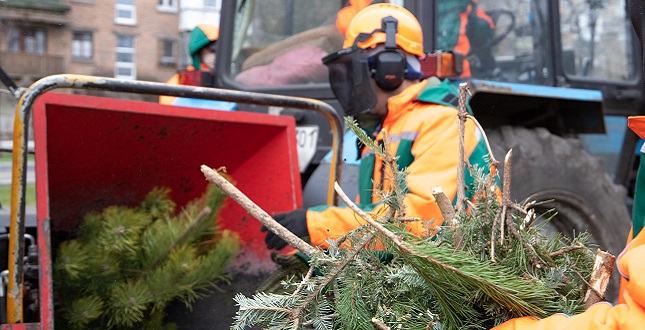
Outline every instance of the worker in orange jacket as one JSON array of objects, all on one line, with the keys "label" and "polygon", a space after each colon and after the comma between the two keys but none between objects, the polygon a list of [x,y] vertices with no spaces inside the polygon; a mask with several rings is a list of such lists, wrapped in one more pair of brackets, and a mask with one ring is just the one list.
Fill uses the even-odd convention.
[{"label": "worker in orange jacket", "polygon": [[494,59],[489,43],[494,39],[495,31],[495,24],[491,18],[479,5],[478,0],[439,0],[438,7],[437,28],[438,30],[435,48],[439,50],[448,50],[460,53],[465,57],[461,77],[470,77],[473,70],[477,71],[486,68],[494,67]]},{"label": "worker in orange jacket", "polygon": [[[344,48],[323,58],[329,70],[332,89],[347,115],[355,118],[360,126],[382,146],[387,135],[390,154],[398,156],[398,167],[407,169],[404,204],[407,216],[432,221],[429,227],[421,221],[406,222],[409,231],[419,236],[428,236],[433,228],[442,224],[443,217],[433,196],[433,188],[440,187],[451,200],[456,199],[459,161],[459,137],[455,87],[446,81],[440,82],[435,79],[420,81],[421,75],[419,58],[424,57],[421,27],[417,19],[404,7],[382,3],[368,6],[354,16],[346,30]],[[324,205],[275,215],[275,219],[298,236],[308,238],[312,245],[323,248],[329,247],[328,239],[339,239],[365,222],[349,208]],[[374,190],[391,190],[393,184],[381,157],[365,147],[361,151],[358,204],[364,211],[376,214],[387,207]],[[474,122],[469,120],[465,126],[465,152],[469,164],[487,169],[485,143]],[[279,250],[286,246],[286,242],[272,232],[268,232],[265,239],[268,248]]]},{"label": "worker in orange jacket", "polygon": [[[201,23],[196,26],[191,33],[189,40],[188,49],[191,59],[191,64],[185,69],[188,71],[194,71],[198,68],[205,71],[210,71],[214,65],[216,57],[216,42],[219,36],[219,28],[209,24]],[[170,96],[159,96],[159,103],[164,104],[174,104],[177,98]],[[176,85],[180,84],[179,79],[179,74],[175,74],[165,83]]]}]

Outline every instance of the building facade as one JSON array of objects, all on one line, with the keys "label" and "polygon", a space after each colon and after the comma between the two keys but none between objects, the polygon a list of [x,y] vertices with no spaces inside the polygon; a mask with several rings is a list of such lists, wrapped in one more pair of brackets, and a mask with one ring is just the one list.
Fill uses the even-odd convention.
[{"label": "building facade", "polygon": [[180,63],[179,0],[5,0],[0,2],[0,64],[19,85],[25,86],[42,77],[53,74],[68,73],[153,81],[164,81],[174,74]]},{"label": "building facade", "polygon": [[[55,74],[76,74],[164,82],[173,75],[182,64],[181,35],[179,29],[179,0],[0,0],[0,67],[21,87],[27,87],[40,78]],[[0,93],[0,113],[13,113],[14,100],[9,99],[8,93]],[[5,136],[7,119],[0,117],[0,135]],[[142,99],[147,97],[133,95],[120,97]],[[94,94],[86,91],[73,91],[79,93]],[[0,85],[0,89],[7,90]]]}]

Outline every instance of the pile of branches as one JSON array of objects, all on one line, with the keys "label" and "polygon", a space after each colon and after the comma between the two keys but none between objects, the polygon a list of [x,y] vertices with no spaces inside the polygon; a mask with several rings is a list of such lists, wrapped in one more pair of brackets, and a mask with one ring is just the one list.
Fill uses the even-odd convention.
[{"label": "pile of branches", "polygon": [[[570,238],[555,233],[545,234],[541,227],[555,214],[554,210],[538,216],[531,208],[534,203],[517,204],[510,201],[510,188],[505,184],[502,201],[495,193],[495,170],[489,176],[482,168],[469,168],[476,183],[471,187],[460,187],[455,209],[442,192],[436,190],[435,195],[445,220],[439,228],[430,227],[430,220],[408,218],[403,207],[405,171],[399,171],[395,159],[363,133],[352,120],[346,121],[363,143],[385,159],[389,177],[397,182],[391,190],[378,192],[389,207],[387,214],[368,214],[359,209],[336,184],[336,189],[343,201],[368,223],[337,241],[330,241],[331,247],[324,251],[313,248],[277,224],[264,212],[207,166],[201,166],[205,176],[286,241],[311,257],[309,272],[302,278],[291,278],[282,283],[289,293],[279,294],[259,292],[249,298],[239,293],[235,299],[239,307],[232,329],[240,329],[255,326],[271,329],[300,329],[304,327],[322,329],[487,329],[514,317],[529,315],[543,317],[556,313],[574,314],[583,311],[590,287],[588,281],[594,268],[595,254],[590,247],[586,232]],[[422,221],[428,227],[427,235],[420,237],[405,231],[406,221]],[[511,156],[510,152],[506,159],[505,180],[509,183]],[[464,198],[464,188],[476,191],[474,201]],[[461,112],[462,123],[469,117]],[[491,163],[498,164],[491,154]],[[603,292],[593,292],[599,297]]]}]

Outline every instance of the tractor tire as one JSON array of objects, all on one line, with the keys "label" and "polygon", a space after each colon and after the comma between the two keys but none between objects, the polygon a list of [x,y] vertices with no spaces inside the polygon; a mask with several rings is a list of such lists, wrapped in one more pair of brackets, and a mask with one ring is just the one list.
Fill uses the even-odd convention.
[{"label": "tractor tire", "polygon": [[[506,126],[486,132],[495,157],[500,163],[500,176],[503,180],[503,161],[508,150],[512,148],[511,199],[519,203],[526,200],[549,201],[535,208],[538,214],[554,208],[558,214],[547,224],[546,231],[555,230],[569,236],[586,231],[591,235],[591,241],[601,249],[617,256],[623,250],[631,224],[631,217],[626,205],[626,188],[613,183],[607,172],[603,160],[586,152],[579,140],[559,137],[542,128],[530,129]],[[615,267],[605,297],[607,301],[614,302],[617,296],[620,275]]]}]

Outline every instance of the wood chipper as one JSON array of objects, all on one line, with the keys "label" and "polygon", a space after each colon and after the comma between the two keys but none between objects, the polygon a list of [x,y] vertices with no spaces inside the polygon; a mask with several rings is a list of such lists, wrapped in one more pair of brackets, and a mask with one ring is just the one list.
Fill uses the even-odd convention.
[{"label": "wood chipper", "polygon": [[[293,117],[244,112],[208,110],[164,105],[154,103],[46,92],[60,88],[86,89],[219,100],[232,102],[286,107],[319,112],[329,119],[334,139],[333,147],[334,170],[330,172],[330,184],[340,178],[339,154],[342,143],[342,125],[338,114],[327,104],[317,100],[197,87],[72,75],[59,75],[44,78],[32,85],[19,101],[14,126],[11,215],[6,296],[6,316],[1,329],[54,329],[55,299],[53,289],[52,261],[61,240],[73,236],[83,214],[117,204],[122,205],[137,203],[154,186],[170,187],[173,200],[181,204],[199,196],[208,184],[199,168],[203,164],[215,167],[224,166],[236,185],[268,213],[286,211],[302,206],[301,185],[296,148],[295,127]],[[260,224],[235,203],[229,200],[219,213],[221,226],[239,233],[242,241],[242,251],[231,264],[233,280],[229,288],[217,293],[229,297],[239,292],[253,291],[261,279],[275,268],[263,241]],[[32,117],[36,176],[37,258],[25,258],[25,197],[28,131]],[[231,301],[220,297],[212,308],[221,318],[208,326],[228,328],[236,309]],[[335,195],[331,184],[328,191],[328,203],[334,203]],[[36,270],[30,272],[35,278],[25,276],[26,270]]]}]

